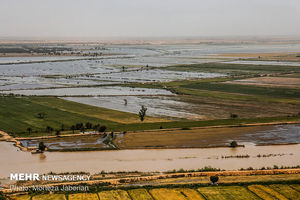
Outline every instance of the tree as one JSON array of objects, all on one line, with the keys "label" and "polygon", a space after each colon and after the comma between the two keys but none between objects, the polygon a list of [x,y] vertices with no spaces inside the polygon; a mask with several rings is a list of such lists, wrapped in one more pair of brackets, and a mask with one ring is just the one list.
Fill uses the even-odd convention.
[{"label": "tree", "polygon": [[96,134],[97,129],[98,131],[100,127],[100,124],[97,124],[93,126],[93,129]]},{"label": "tree", "polygon": [[238,143],[235,141],[233,141],[230,143],[230,147],[234,148],[238,146]]},{"label": "tree", "polygon": [[238,118],[238,115],[236,114],[230,113],[230,117],[233,119]]},{"label": "tree", "polygon": [[60,135],[60,130],[56,130],[56,134],[55,132],[56,136],[58,136]]},{"label": "tree", "polygon": [[99,128],[99,132],[106,132],[104,131],[108,128],[106,126],[102,126]]},{"label": "tree", "polygon": [[44,151],[46,147],[44,143],[42,142],[40,142],[39,145],[38,149],[41,151]]},{"label": "tree", "polygon": [[210,176],[210,181],[213,183],[211,184],[216,184],[218,182],[219,178],[216,174],[215,176]]},{"label": "tree", "polygon": [[76,126],[76,130],[80,130],[83,126],[83,123],[77,123]]},{"label": "tree", "polygon": [[92,124],[88,122],[85,124],[85,125],[87,129],[91,129],[92,128]]},{"label": "tree", "polygon": [[49,126],[46,127],[46,132],[49,133],[51,133],[53,130],[53,128]]},{"label": "tree", "polygon": [[141,121],[143,122],[145,118],[147,109],[146,107],[142,105],[140,110],[138,114],[140,118]]},{"label": "tree", "polygon": [[73,125],[72,124],[71,129],[74,135],[74,131],[76,130],[76,127]]},{"label": "tree", "polygon": [[28,127],[27,130],[29,134],[32,132],[32,128]]}]

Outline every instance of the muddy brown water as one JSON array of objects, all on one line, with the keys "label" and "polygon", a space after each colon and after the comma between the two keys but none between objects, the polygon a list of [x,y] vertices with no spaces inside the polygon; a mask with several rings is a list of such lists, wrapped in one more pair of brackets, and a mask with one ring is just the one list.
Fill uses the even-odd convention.
[{"label": "muddy brown water", "polygon": [[[25,173],[72,172],[85,171],[93,173],[97,173],[103,170],[108,172],[125,171],[165,171],[182,168],[187,169],[196,169],[208,166],[229,170],[252,167],[256,168],[265,167],[271,167],[274,165],[283,166],[294,166],[300,164],[300,144],[290,145],[262,146],[255,146],[250,144],[243,148],[209,148],[187,149],[165,149],[159,150],[155,149],[143,150],[96,151],[92,152],[46,152],[43,154],[33,154],[26,152],[22,152],[11,143],[5,142],[0,142],[0,178],[8,177],[12,173]],[[236,156],[238,155],[249,155],[249,158],[222,158],[222,156]],[[273,154],[273,156],[265,157],[258,157],[258,155],[266,155]]]}]

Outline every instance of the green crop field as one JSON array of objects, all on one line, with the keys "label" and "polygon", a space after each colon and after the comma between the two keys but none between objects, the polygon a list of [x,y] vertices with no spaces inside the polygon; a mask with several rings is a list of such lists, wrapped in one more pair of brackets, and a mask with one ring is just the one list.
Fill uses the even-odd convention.
[{"label": "green crop field", "polygon": [[98,193],[98,195],[95,193],[71,194],[56,194],[40,195],[30,196],[28,195],[14,196],[9,197],[15,200],[43,200],[62,200],[66,199],[73,200],[81,199],[100,200],[257,200],[261,199],[266,200],[298,200],[300,192],[293,188],[300,188],[300,184],[287,185],[289,184],[274,184],[272,185],[260,185],[238,186],[213,186],[193,188],[167,188],[145,189],[131,189],[127,191],[118,189],[118,190],[103,191]]},{"label": "green crop field", "polygon": [[[212,120],[190,121],[164,121],[159,118],[150,118],[144,122],[138,122],[138,116],[134,114],[105,109],[68,101],[53,97],[0,97],[0,124],[1,130],[5,131],[19,137],[30,137],[46,135],[55,135],[55,130],[60,130],[63,124],[65,131],[60,132],[63,134],[72,134],[70,127],[77,123],[82,123],[84,124],[88,122],[95,124],[105,125],[107,127],[107,131],[130,131],[145,130],[158,129],[162,126],[164,128],[180,128],[197,127],[221,125],[238,125],[244,123],[260,123],[275,122],[296,121],[300,119],[300,116],[290,117],[268,117],[258,118],[236,119],[220,119]],[[37,114],[42,112],[46,114],[44,118],[39,118]],[[47,126],[53,127],[53,131],[49,132],[45,131]],[[126,118],[126,122],[122,123],[119,121]],[[32,128],[31,133],[26,129]],[[132,119],[131,123],[127,122]]]},{"label": "green crop field", "polygon": [[254,86],[244,85],[232,84],[216,82],[201,82],[199,83],[193,83],[182,86],[182,87],[190,89],[196,89],[214,91],[243,94],[253,95],[257,95],[270,97],[289,98],[300,98],[300,90],[295,89],[279,88],[271,87],[273,88],[267,87]]},{"label": "green crop field", "polygon": [[299,192],[291,187],[292,186],[279,184],[273,184],[275,185],[271,185],[270,188],[278,192],[279,193],[280,193],[286,197],[291,200],[296,200],[300,198],[300,192]]},{"label": "green crop field", "polygon": [[97,194],[93,193],[81,193],[77,194],[72,194],[68,196],[68,200],[97,200],[99,199]]},{"label": "green crop field", "polygon": [[110,191],[104,191],[99,193],[99,196],[101,200],[131,200],[131,199],[127,192],[123,190],[112,190]]},{"label": "green crop field", "polygon": [[206,198],[204,199],[211,200],[217,199],[224,200],[230,199],[241,200],[245,200],[243,199],[252,200],[259,199],[258,197],[245,188],[244,187],[236,186],[229,186],[225,187],[221,186],[219,187],[207,187],[199,188],[198,191]]},{"label": "green crop field", "polygon": [[132,200],[141,200],[139,199],[148,200],[152,200],[152,197],[151,196],[146,189],[133,189],[135,190],[130,190],[129,189],[128,194],[131,196]]},{"label": "green crop field", "polygon": [[[88,122],[94,125],[99,124],[107,127],[106,131],[133,131],[157,129],[164,128],[184,128],[223,125],[237,125],[245,123],[254,123],[295,121],[300,119],[300,89],[276,87],[264,87],[255,85],[243,85],[227,83],[227,81],[232,81],[238,79],[253,77],[255,73],[279,73],[282,75],[287,72],[300,73],[300,68],[292,66],[270,66],[211,63],[209,64],[187,65],[167,67],[170,70],[175,70],[194,71],[206,69],[217,70],[239,70],[250,72],[250,75],[240,77],[226,77],[178,81],[174,81],[162,83],[150,83],[144,84],[138,83],[126,84],[121,86],[156,88],[163,88],[178,94],[179,100],[196,107],[195,110],[200,110],[202,118],[191,120],[170,119],[146,116],[145,121],[141,122],[137,114],[118,111],[69,101],[55,97],[16,97],[12,96],[0,97],[0,129],[17,137],[31,137],[49,135],[55,135],[57,129],[62,134],[72,134],[71,126],[80,123],[86,124]],[[238,119],[230,119],[230,113],[238,114]],[[42,118],[38,117],[39,112],[46,115]],[[46,127],[51,127],[53,131],[47,131]],[[80,133],[79,128],[73,132]]]},{"label": "green crop field", "polygon": [[221,63],[204,63],[202,64],[182,65],[170,66],[165,68],[169,70],[181,71],[185,71],[204,72],[212,72],[225,73],[233,75],[243,75],[269,73],[288,73],[292,72],[295,73],[300,72],[300,68],[297,66],[290,66],[268,65],[261,65],[241,64]]},{"label": "green crop field", "polygon": [[66,196],[63,194],[53,194],[49,195],[45,194],[43,195],[37,195],[32,197],[32,200],[66,200]]}]

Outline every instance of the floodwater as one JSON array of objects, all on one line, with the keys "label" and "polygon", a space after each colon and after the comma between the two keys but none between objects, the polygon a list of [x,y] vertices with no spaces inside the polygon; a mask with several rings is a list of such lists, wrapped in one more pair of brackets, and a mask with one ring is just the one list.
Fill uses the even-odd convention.
[{"label": "floodwater", "polygon": [[[46,152],[43,154],[32,154],[28,152],[22,152],[11,143],[5,142],[0,142],[0,177],[4,178],[8,177],[10,173],[40,173],[57,172],[55,173],[83,171],[94,173],[102,172],[102,170],[110,172],[123,171],[165,171],[183,168],[187,170],[196,169],[208,166],[229,170],[252,167],[256,168],[265,167],[273,167],[273,165],[284,166],[295,166],[300,164],[300,145],[288,145],[272,146],[258,146],[248,145],[244,148],[222,148],[176,149],[154,150],[130,150],[108,151],[82,152]],[[236,156],[238,155],[249,155],[249,158],[222,158],[222,156]],[[260,157],[257,155],[269,155],[265,157]]]},{"label": "floodwater", "polygon": [[[103,56],[96,59],[98,60],[80,60],[87,57],[0,57],[0,90],[9,89],[17,89],[53,87],[59,87],[63,84],[78,86],[79,85],[99,85],[98,82],[105,81],[112,81],[117,83],[180,80],[188,78],[206,78],[220,76],[224,76],[224,74],[180,72],[175,72],[164,70],[164,66],[183,64],[190,64],[227,61],[229,59],[218,59],[212,58],[218,54],[229,53],[278,52],[290,52],[299,50],[300,44],[262,45],[248,45],[244,44],[228,45],[213,45],[200,44],[196,45],[106,45],[104,49],[98,50],[104,53],[121,54],[112,56]],[[260,62],[258,63],[253,61],[249,64],[285,64],[296,65],[297,63],[293,62],[289,63],[279,62]],[[137,70],[148,65],[155,68],[147,70]],[[87,53],[92,47],[79,47],[86,48]],[[33,83],[29,79],[37,79]],[[66,61],[66,59],[75,59],[71,61]],[[44,61],[40,63],[32,63],[38,61]],[[45,62],[47,61],[57,61],[55,62]],[[125,71],[122,69],[124,65]]]},{"label": "floodwater", "polygon": [[141,88],[119,87],[82,87],[84,88],[79,87],[77,88],[62,88],[50,89],[28,90],[22,90],[2,91],[2,93],[10,94],[8,93],[10,93],[22,95],[51,96],[86,96],[92,96],[101,95],[105,96],[128,95],[173,95],[170,91],[162,89]]},{"label": "floodwater", "polygon": [[[249,145],[247,144],[258,145],[277,144],[300,143],[300,125],[277,125],[275,126],[266,126],[226,128],[220,128],[216,130],[212,131],[211,129],[208,130],[202,129],[197,133],[194,132],[190,133],[185,132],[183,137],[189,138],[191,134],[199,136],[191,139],[196,142],[198,147],[204,147],[227,146],[230,142],[234,140],[238,142],[238,144],[242,144]],[[21,141],[22,145],[26,147],[37,147],[40,141],[43,141],[47,147],[51,149],[80,148],[101,148],[108,147],[102,143],[104,139],[102,135],[84,135],[79,137],[67,137],[51,138],[39,140],[36,139],[32,140],[25,140]],[[179,144],[180,142],[173,144],[167,147],[192,147],[196,145],[194,143],[190,144],[187,140],[186,143]],[[116,136],[121,139],[116,141],[122,142],[122,137],[127,137],[120,134]],[[222,131],[227,131],[226,136],[222,136]],[[153,139],[155,139],[156,135],[152,135]],[[172,134],[170,133],[161,133],[164,134]],[[139,138],[136,139],[139,141]]]},{"label": "floodwater", "polygon": [[63,98],[63,99],[85,104],[100,107],[126,112],[134,113],[138,113],[143,104],[147,108],[147,115],[155,117],[177,118],[186,119],[201,119],[204,117],[199,113],[194,112],[199,110],[197,105],[190,103],[186,103],[182,101],[174,95],[175,96],[134,96],[118,97],[120,96],[115,97],[109,96],[111,97],[67,97]]}]

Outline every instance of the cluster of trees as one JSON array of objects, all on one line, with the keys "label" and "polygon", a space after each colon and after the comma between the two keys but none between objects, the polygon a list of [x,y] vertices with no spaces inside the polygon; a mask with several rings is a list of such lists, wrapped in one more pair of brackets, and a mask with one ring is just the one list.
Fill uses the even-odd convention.
[{"label": "cluster of trees", "polygon": [[[88,122],[84,124],[82,123],[76,123],[76,124],[71,126],[69,130],[73,130],[72,131],[73,133],[77,130],[78,130],[84,133],[87,130],[92,130],[100,132],[104,132],[107,128],[106,126],[100,126],[100,124],[97,124],[93,125],[92,123]],[[62,124],[60,129],[57,129],[56,131],[56,135],[60,135],[60,132],[63,131],[67,130],[69,129],[66,129],[64,124]],[[47,126],[45,130],[48,133],[52,133],[54,130],[54,128],[50,126]],[[33,131],[31,127],[29,127],[26,129],[29,134]]]},{"label": "cluster of trees", "polygon": [[106,126],[100,126],[100,124],[97,124],[93,125],[92,123],[88,122],[84,124],[82,123],[78,123],[74,125],[71,126],[71,130],[72,130],[74,134],[75,130],[79,130],[84,133],[86,129],[91,130],[91,129],[94,130],[96,133],[96,131],[100,132],[104,132],[107,128]]}]

